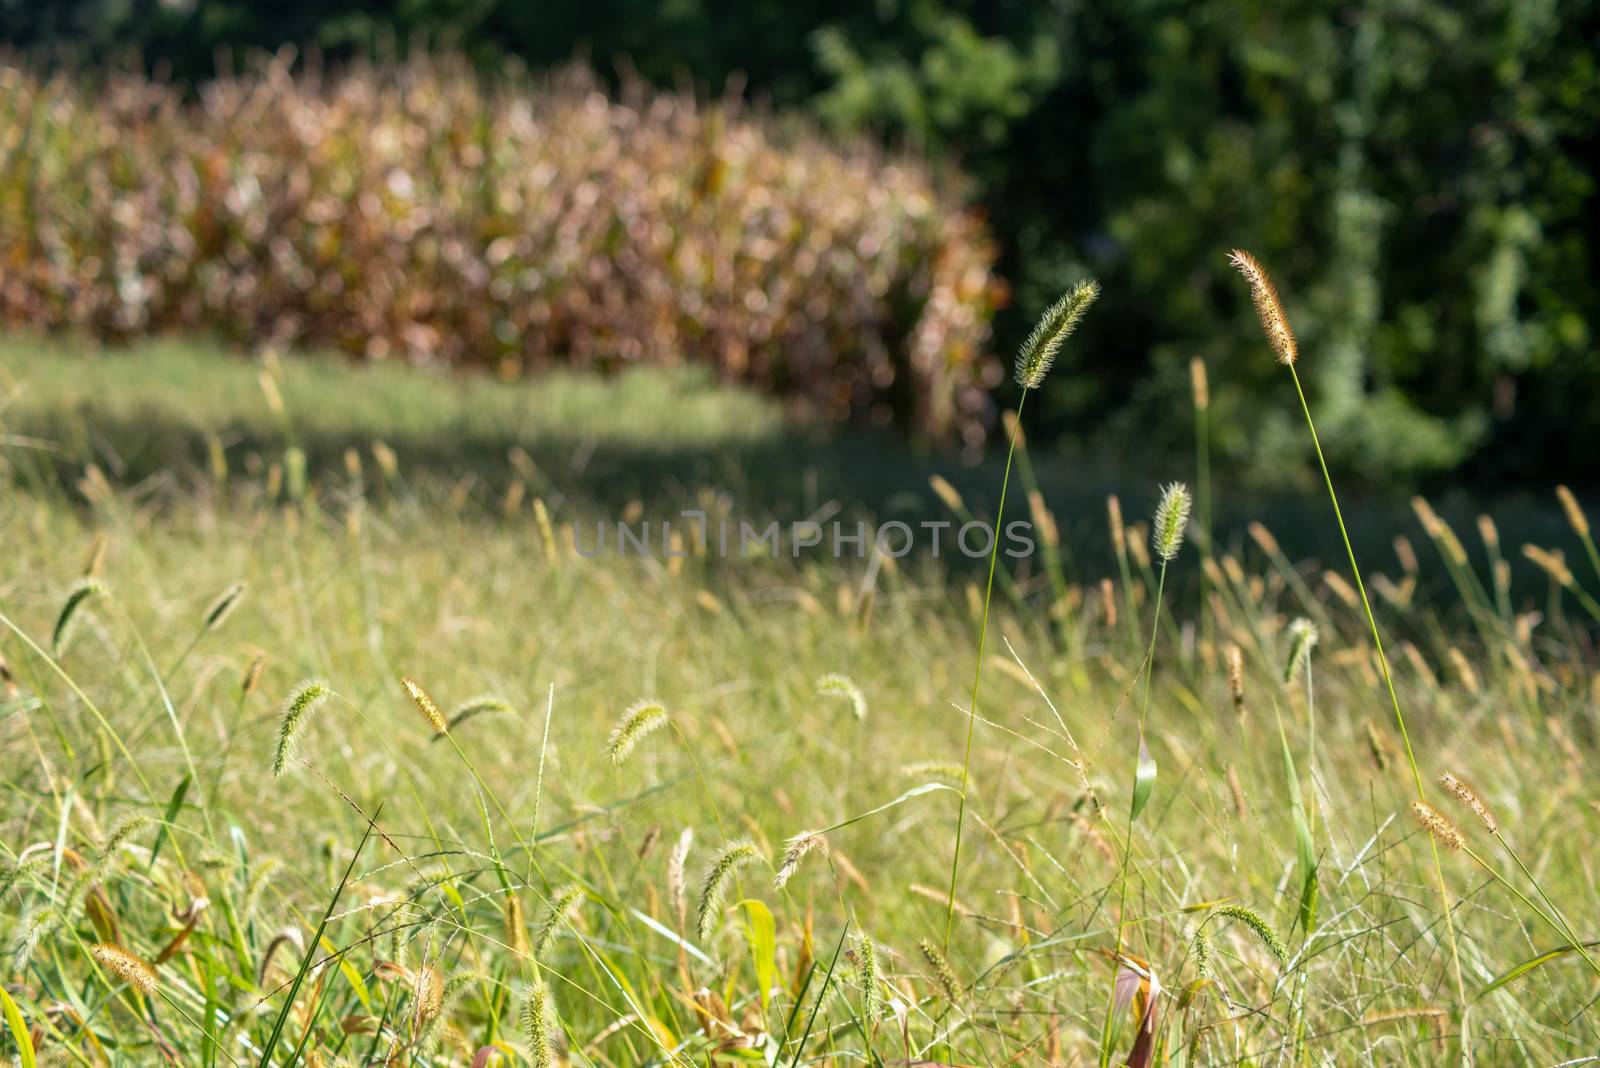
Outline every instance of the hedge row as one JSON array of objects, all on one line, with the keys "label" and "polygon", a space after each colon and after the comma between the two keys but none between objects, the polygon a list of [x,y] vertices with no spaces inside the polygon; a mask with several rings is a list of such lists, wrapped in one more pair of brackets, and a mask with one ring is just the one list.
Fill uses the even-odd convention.
[{"label": "hedge row", "polygon": [[819,415],[897,422],[923,435],[981,441],[1000,368],[987,350],[990,317],[1003,294],[987,229],[919,160],[830,144],[803,126],[677,95],[631,91],[612,99],[580,71],[537,86],[512,78],[489,86],[456,61],[436,58],[325,75],[263,61],[250,73],[209,82],[192,93],[133,75],[114,75],[95,85],[0,64],[0,317],[10,325],[91,332],[110,340],[163,331],[211,330],[243,345],[331,347],[362,356],[522,370],[547,365],[707,362],[722,376],[770,390]]}]

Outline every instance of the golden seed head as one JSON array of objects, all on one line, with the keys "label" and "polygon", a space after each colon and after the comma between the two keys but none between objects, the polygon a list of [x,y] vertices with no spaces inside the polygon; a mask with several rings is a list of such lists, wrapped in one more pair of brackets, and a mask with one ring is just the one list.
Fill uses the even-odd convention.
[{"label": "golden seed head", "polygon": [[1194,407],[1199,410],[1205,410],[1209,408],[1209,389],[1206,365],[1202,357],[1196,356],[1190,360],[1190,375]]},{"label": "golden seed head", "polygon": [[1561,586],[1568,587],[1574,586],[1575,578],[1565,562],[1564,554],[1560,550],[1551,551],[1532,544],[1525,544],[1522,548],[1524,556],[1542,570]]},{"label": "golden seed head", "polygon": [[1569,523],[1577,534],[1581,537],[1587,536],[1590,531],[1589,523],[1583,510],[1571,490],[1566,485],[1557,485],[1556,491],[1559,501]]},{"label": "golden seed head", "polygon": [[964,503],[959,493],[951,483],[938,474],[931,476],[929,480],[930,486],[943,503],[953,512],[961,512],[965,510]]},{"label": "golden seed head", "polygon": [[1298,356],[1297,343],[1277,291],[1266,271],[1250,252],[1236,248],[1230,253],[1229,261],[1250,284],[1251,297],[1263,330],[1279,362],[1287,366],[1295,365]]},{"label": "golden seed head", "polygon": [[1492,550],[1498,550],[1500,542],[1498,529],[1492,517],[1486,514],[1480,514],[1477,518],[1477,523],[1480,539],[1486,547]]},{"label": "golden seed head", "polygon": [[424,1023],[438,1016],[443,1006],[444,994],[444,981],[439,969],[428,963],[419,969],[416,976],[414,1011],[418,1023]]},{"label": "golden seed head", "polygon": [[1102,611],[1105,621],[1105,625],[1109,628],[1114,628],[1117,623],[1117,606],[1114,583],[1109,577],[1100,579],[1099,587]]},{"label": "golden seed head", "polygon": [[1430,834],[1438,844],[1449,850],[1460,850],[1465,845],[1465,839],[1458,827],[1446,816],[1425,801],[1417,800],[1411,803],[1411,810],[1413,817],[1419,826]]},{"label": "golden seed head", "polygon": [[1244,669],[1242,649],[1236,644],[1229,644],[1225,651],[1225,656],[1230,693],[1236,707],[1242,707],[1245,698],[1244,683]]},{"label": "golden seed head", "polygon": [[1450,772],[1444,772],[1438,780],[1441,787],[1454,797],[1477,817],[1491,834],[1498,833],[1499,825],[1492,811],[1476,792],[1466,783]]},{"label": "golden seed head", "polygon": [[136,988],[148,996],[154,994],[158,984],[158,977],[155,971],[148,963],[114,943],[98,943],[90,947],[90,952],[96,962],[124,982]]},{"label": "golden seed head", "polygon": [[400,680],[403,687],[436,734],[445,734],[448,728],[447,720],[435,701],[420,685],[416,680],[409,676],[402,676]]},{"label": "golden seed head", "polygon": [[1251,521],[1247,527],[1248,533],[1263,551],[1272,556],[1280,555],[1280,547],[1274,535],[1262,524],[1256,521]]},{"label": "golden seed head", "polygon": [[827,852],[827,840],[820,832],[804,831],[789,838],[774,880],[774,889],[782,889],[797,870],[804,857],[814,850],[821,848],[825,856]]},{"label": "golden seed head", "polygon": [[1413,547],[1408,539],[1403,535],[1398,535],[1394,540],[1394,550],[1403,570],[1408,574],[1416,574],[1419,569],[1419,564]]}]

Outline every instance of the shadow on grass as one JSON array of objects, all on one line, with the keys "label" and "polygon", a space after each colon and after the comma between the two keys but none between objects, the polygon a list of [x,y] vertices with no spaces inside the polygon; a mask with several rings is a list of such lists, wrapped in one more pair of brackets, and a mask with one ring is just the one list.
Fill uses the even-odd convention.
[{"label": "shadow on grass", "polygon": [[[961,520],[929,485],[935,475],[952,484],[973,516],[992,516],[1002,472],[998,450],[974,465],[945,450],[915,448],[887,431],[823,426],[794,417],[767,398],[719,384],[697,369],[633,369],[610,376],[559,371],[512,382],[398,366],[354,366],[339,360],[303,356],[263,365],[195,343],[156,342],[108,354],[76,342],[25,338],[0,341],[0,448],[22,489],[82,500],[79,482],[91,462],[112,481],[156,501],[225,492],[261,495],[271,480],[287,481],[291,449],[304,456],[307,484],[325,502],[350,495],[355,461],[371,497],[395,493],[490,518],[504,515],[507,499],[542,497],[560,521],[676,520],[684,509],[719,507],[732,522],[910,523]],[[1028,455],[1013,481],[1008,519],[1029,518],[1026,491],[1036,487],[1061,529],[1068,572],[1087,581],[1113,572],[1105,497],[1117,492],[1130,523],[1147,515],[1164,481],[1193,478],[1190,470],[1138,471],[1114,456],[1085,457],[1042,450]],[[1246,494],[1224,484],[1215,511],[1219,545],[1245,551],[1249,521],[1264,522],[1292,559],[1339,563],[1344,555],[1322,494]],[[1477,509],[1492,510],[1511,558],[1523,540],[1580,552],[1552,505],[1534,494],[1480,502],[1459,494],[1439,507],[1469,543]],[[1404,534],[1426,555],[1421,529],[1405,500],[1353,496],[1344,503],[1353,538],[1369,570],[1395,570],[1394,536]],[[1487,581],[1488,555],[1474,544],[1474,563]],[[392,453],[398,475],[387,476],[378,459]]]}]

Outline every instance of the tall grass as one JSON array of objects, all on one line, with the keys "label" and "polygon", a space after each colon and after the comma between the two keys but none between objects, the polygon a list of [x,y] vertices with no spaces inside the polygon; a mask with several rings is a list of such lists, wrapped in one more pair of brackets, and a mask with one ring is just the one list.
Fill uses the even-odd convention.
[{"label": "tall grass", "polygon": [[[58,440],[44,465],[16,414],[7,418],[0,572],[0,1053],[66,1063],[511,1065],[1029,1063],[1436,1065],[1469,1049],[1435,884],[1445,874],[1475,1064],[1557,1064],[1592,1055],[1594,885],[1589,876],[1592,642],[1564,586],[1559,616],[1521,575],[1483,606],[1431,600],[1456,563],[1406,560],[1380,586],[1377,562],[1351,577],[1348,603],[1296,554],[1299,532],[1216,528],[1203,604],[1177,497],[1109,551],[1063,524],[1059,578],[997,562],[988,620],[946,567],[909,558],[881,568],[869,627],[857,599],[864,562],[584,559],[564,542],[578,474],[556,469],[544,484],[555,554],[530,511],[475,508],[456,471],[426,472],[362,442],[358,462],[311,474],[301,496],[267,492],[276,455],[228,455],[219,490],[206,452],[175,460],[165,481],[126,483],[104,469],[122,431],[108,422]],[[77,600],[66,641],[51,641],[88,562],[103,591]],[[282,418],[295,425],[312,397],[285,388]],[[1429,829],[1462,847],[1429,855]],[[1578,531],[1544,546],[1580,555]],[[1400,707],[1423,789],[1399,739]],[[432,404],[459,403],[418,379]],[[220,612],[218,590],[247,589]],[[1150,515],[1134,490],[1127,514]]]}]

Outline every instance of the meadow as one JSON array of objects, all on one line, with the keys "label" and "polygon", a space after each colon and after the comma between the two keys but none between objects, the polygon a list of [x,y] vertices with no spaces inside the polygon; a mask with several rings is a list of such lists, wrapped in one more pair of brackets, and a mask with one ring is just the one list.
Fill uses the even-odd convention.
[{"label": "meadow", "polygon": [[1364,611],[1326,495],[1272,503],[1268,523],[1193,478],[1194,513],[1151,515],[1157,488],[1017,447],[1006,508],[1041,532],[1035,558],[1001,562],[990,607],[981,560],[723,556],[687,538],[678,557],[582,557],[572,543],[573,522],[674,516],[684,507],[735,517],[991,514],[1003,470],[793,425],[781,406],[680,368],[511,382],[301,357],[222,357],[199,343],[145,343],[130,356],[21,335],[0,346],[0,858],[1,1050],[21,1064],[210,1065],[1581,1064],[1595,1060],[1594,871],[1594,632],[1600,564],[1577,501],[1480,517],[1368,504],[1349,517],[1374,615]]}]

